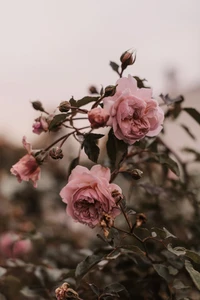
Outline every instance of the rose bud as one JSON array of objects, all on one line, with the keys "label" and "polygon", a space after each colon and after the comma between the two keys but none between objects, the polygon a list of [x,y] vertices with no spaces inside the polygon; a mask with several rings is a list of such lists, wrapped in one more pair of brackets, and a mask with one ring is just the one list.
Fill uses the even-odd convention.
[{"label": "rose bud", "polygon": [[49,152],[49,156],[54,159],[62,159],[63,157],[63,153],[61,148],[59,147],[56,147],[52,148]]},{"label": "rose bud", "polygon": [[122,64],[121,65],[122,70],[127,69],[125,68],[129,65],[135,64],[134,63],[136,59],[136,51],[131,49],[130,49],[126,51],[121,55],[120,59]]},{"label": "rose bud", "polygon": [[33,107],[35,110],[40,110],[38,111],[44,112],[44,109],[41,102],[39,101],[35,101],[31,102]]},{"label": "rose bud", "polygon": [[97,107],[88,112],[88,118],[91,124],[91,126],[94,130],[95,129],[106,126],[106,124],[109,118],[109,114],[103,109],[101,107]]},{"label": "rose bud", "polygon": [[92,94],[98,94],[97,88],[94,86],[90,86],[89,88],[89,92]]},{"label": "rose bud", "polygon": [[147,218],[145,214],[141,213],[139,213],[138,215],[137,213],[136,220],[136,228],[140,227],[141,226],[147,222]]},{"label": "rose bud", "polygon": [[143,173],[144,172],[138,169],[135,169],[129,172],[133,179],[138,180],[142,178]]},{"label": "rose bud", "polygon": [[33,127],[33,133],[35,133],[39,135],[43,132],[47,132],[48,130],[48,126],[49,126],[46,118],[42,116],[40,117],[35,119],[35,122],[32,127]]},{"label": "rose bud", "polygon": [[69,102],[67,101],[62,101],[59,106],[60,107],[58,107],[60,112],[68,112],[70,110],[71,106]]},{"label": "rose bud", "polygon": [[23,137],[23,138],[22,142],[25,149],[27,150],[28,154],[27,154],[20,159],[15,165],[13,165],[10,171],[12,174],[16,176],[19,182],[23,181],[27,181],[31,180],[33,182],[33,186],[36,187],[37,187],[37,182],[39,179],[40,175],[40,171],[39,162],[38,162],[33,154],[32,147],[30,143],[26,142],[26,137]]},{"label": "rose bud", "polygon": [[116,86],[110,85],[105,88],[104,97],[114,96],[113,95],[115,94],[116,90]]}]

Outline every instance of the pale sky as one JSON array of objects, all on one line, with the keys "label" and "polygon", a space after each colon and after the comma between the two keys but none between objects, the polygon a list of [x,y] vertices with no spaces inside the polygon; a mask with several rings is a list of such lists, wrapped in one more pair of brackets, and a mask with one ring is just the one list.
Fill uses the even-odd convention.
[{"label": "pale sky", "polygon": [[72,95],[77,99],[87,94],[87,88],[90,84],[105,85],[114,84],[118,77],[113,73],[109,66],[110,59],[118,62],[122,52],[132,47],[137,48],[137,59],[135,65],[129,69],[131,74],[147,78],[156,96],[161,92],[165,91],[164,76],[164,71],[172,67],[177,68],[180,84],[183,90],[200,83],[200,0],[194,0],[72,0],[0,0],[0,102],[1,106],[0,135],[4,134],[9,139],[16,143],[21,143],[22,136],[26,135],[29,140],[33,139],[32,128],[33,120],[39,115],[31,108],[30,100],[40,99],[47,109],[57,107],[62,100],[68,100]]}]

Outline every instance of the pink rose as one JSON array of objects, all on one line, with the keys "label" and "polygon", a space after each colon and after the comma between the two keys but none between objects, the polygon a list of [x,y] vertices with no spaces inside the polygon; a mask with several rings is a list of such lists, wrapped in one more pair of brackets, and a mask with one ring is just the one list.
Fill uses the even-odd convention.
[{"label": "pink rose", "polygon": [[105,110],[100,107],[97,107],[88,112],[88,118],[91,124],[92,129],[93,128],[97,128],[104,127],[106,124],[109,118],[109,115],[106,110]]},{"label": "pink rose", "polygon": [[32,153],[32,149],[31,144],[26,142],[26,137],[23,137],[23,138],[22,142],[25,149],[27,150],[28,154],[27,154],[20,159],[16,164],[12,166],[11,170],[10,170],[12,174],[16,176],[19,182],[23,181],[27,181],[31,180],[33,182],[33,186],[36,187],[37,187],[37,181],[39,180],[40,174],[40,168],[38,163],[35,158],[31,153]]},{"label": "pink rose", "polygon": [[162,129],[162,125],[164,120],[164,115],[163,111],[159,106],[156,100],[152,99],[152,90],[149,88],[137,88],[137,82],[130,74],[127,78],[121,78],[117,81],[117,85],[116,92],[114,96],[103,98],[104,105],[104,109],[109,113],[110,117],[107,123],[108,126],[112,126],[115,136],[119,139],[124,141],[129,144],[133,144],[146,136],[152,137],[158,135]]},{"label": "pink rose", "polygon": [[0,240],[0,254],[5,257],[10,258],[18,258],[28,254],[32,251],[32,244],[30,240],[26,239],[20,239],[20,237],[19,235],[14,233],[9,232],[1,235]]},{"label": "pink rose", "polygon": [[110,169],[99,165],[95,165],[89,171],[86,167],[78,166],[73,170],[69,178],[68,183],[60,192],[63,202],[67,203],[67,214],[71,216],[75,221],[88,225],[92,228],[96,226],[100,221],[104,214],[110,214],[114,219],[120,212],[120,211],[116,204],[114,199],[112,196],[112,192],[117,190],[121,195],[121,191],[120,187],[115,184],[109,184],[110,176]]},{"label": "pink rose", "polygon": [[40,118],[35,119],[35,122],[32,127],[33,127],[33,133],[35,133],[39,135],[40,134],[43,132],[46,132],[48,130],[48,126],[49,126],[46,118],[42,116],[38,117]]}]

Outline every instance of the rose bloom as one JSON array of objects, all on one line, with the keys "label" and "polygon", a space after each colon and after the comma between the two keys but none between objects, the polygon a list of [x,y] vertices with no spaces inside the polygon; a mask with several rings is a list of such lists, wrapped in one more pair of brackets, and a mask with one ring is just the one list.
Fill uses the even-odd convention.
[{"label": "rose bloom", "polygon": [[40,118],[35,119],[35,122],[32,127],[33,127],[33,133],[35,133],[39,135],[40,134],[43,132],[46,132],[48,129],[49,124],[48,123],[46,118],[42,116],[38,117]]},{"label": "rose bloom", "polygon": [[26,239],[20,239],[20,236],[17,234],[11,232],[7,232],[7,233],[2,234],[0,238],[0,253],[3,257],[10,258],[18,258],[28,254],[32,251],[32,244],[30,240]]},{"label": "rose bloom", "polygon": [[12,166],[11,170],[10,170],[12,174],[16,176],[19,182],[23,181],[27,181],[31,180],[33,182],[33,186],[36,187],[37,187],[37,181],[39,180],[40,174],[40,168],[38,163],[35,158],[31,153],[32,153],[32,148],[30,143],[26,142],[26,137],[23,137],[23,138],[22,142],[25,149],[27,150],[28,154],[27,154],[20,159],[16,164]]},{"label": "rose bloom", "polygon": [[97,128],[104,127],[106,124],[109,118],[109,115],[106,110],[105,110],[100,107],[96,107],[88,112],[88,118],[91,124],[92,129],[93,128]]},{"label": "rose bloom", "polygon": [[112,191],[117,191],[121,194],[122,192],[119,186],[115,184],[110,184],[109,182],[111,174],[110,173],[110,169],[99,165],[95,165],[89,171],[86,167],[78,166],[73,170],[69,178],[68,183],[65,187],[61,190],[60,195],[63,201],[63,202],[67,203],[67,214],[71,216],[74,220],[81,223],[86,224],[92,228],[96,226],[100,221],[104,214],[108,214],[115,218],[120,212],[120,211],[115,202],[115,200],[112,196]]},{"label": "rose bloom", "polygon": [[137,86],[137,82],[130,74],[127,78],[121,78],[117,81],[117,85],[116,92],[113,96],[104,98],[103,101],[104,105],[104,109],[109,113],[110,117],[106,125],[113,127],[114,135],[119,139],[131,145],[140,140],[146,136],[151,137],[158,135],[162,129],[162,125],[164,120],[164,112],[159,106],[156,100],[152,99],[152,90],[149,88],[143,88],[139,89]]}]

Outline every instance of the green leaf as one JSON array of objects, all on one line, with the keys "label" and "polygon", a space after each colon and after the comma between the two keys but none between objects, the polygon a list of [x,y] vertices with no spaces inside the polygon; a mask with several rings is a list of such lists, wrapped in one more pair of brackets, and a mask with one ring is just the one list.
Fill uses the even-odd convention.
[{"label": "green leaf", "polygon": [[171,244],[169,244],[168,243],[167,248],[169,251],[177,256],[185,255],[187,250],[183,247],[174,247],[173,249]]},{"label": "green leaf", "polygon": [[185,267],[191,278],[197,289],[200,290],[200,273],[194,269],[190,261],[186,260],[185,263]]},{"label": "green leaf", "polygon": [[97,97],[88,96],[86,96],[81,99],[76,101],[76,105],[74,106],[79,107],[80,107],[88,104],[92,102],[95,102],[100,98],[96,96]]},{"label": "green leaf", "polygon": [[183,110],[187,112],[200,126],[200,114],[196,109],[192,108],[183,108]]},{"label": "green leaf", "polygon": [[172,98],[168,95],[170,94],[162,95],[164,94],[160,94],[160,96],[163,101],[166,105],[170,105],[175,103],[177,103],[175,102],[180,103],[184,101],[184,97],[181,95],[180,95],[175,98]]},{"label": "green leaf", "polygon": [[193,140],[196,140],[196,138],[193,134],[188,127],[183,124],[180,124],[180,125],[186,132]]},{"label": "green leaf", "polygon": [[180,173],[179,168],[177,163],[166,154],[160,154],[154,153],[154,159],[158,161],[160,163],[165,165],[174,173],[178,176],[180,176]]},{"label": "green leaf", "polygon": [[144,82],[148,80],[144,79],[142,79],[137,76],[133,76],[133,79],[134,77],[137,82],[137,87],[140,88],[148,88],[148,87],[144,85]]},{"label": "green leaf", "polygon": [[185,256],[186,256],[193,260],[195,263],[200,264],[200,254],[190,250],[186,250],[186,252]]},{"label": "green leaf", "polygon": [[132,245],[123,245],[121,249],[124,250],[122,249],[128,250],[128,251],[138,255],[141,256],[146,256],[145,252],[140,249],[139,247]]},{"label": "green leaf", "polygon": [[59,115],[55,115],[49,125],[49,131],[51,131],[55,129],[63,123],[68,115],[69,114],[57,114]]},{"label": "green leaf", "polygon": [[97,140],[103,137],[105,135],[100,134],[88,133],[90,134],[85,134],[84,139],[85,137],[83,144],[82,143],[82,148],[84,148],[84,150],[89,159],[94,162],[97,162],[100,151],[99,147],[97,145]]},{"label": "green leaf", "polygon": [[153,233],[157,234],[155,235],[161,238],[162,239],[166,239],[171,237],[176,238],[173,234],[170,233],[167,229],[163,227],[163,229],[157,228],[158,227],[153,227],[152,230],[152,236],[154,236]]},{"label": "green leaf", "polygon": [[153,267],[154,269],[158,274],[160,276],[168,282],[172,281],[172,277],[169,273],[169,272],[168,268],[164,265],[160,264],[153,264]]},{"label": "green leaf", "polygon": [[91,255],[87,257],[86,258],[86,259],[81,262],[77,265],[75,273],[75,277],[79,280],[84,276],[96,265],[101,261],[104,256],[102,255]]},{"label": "green leaf", "polygon": [[115,71],[118,75],[119,73],[119,65],[116,63],[112,61],[110,61],[110,65],[114,72]]},{"label": "green leaf", "polygon": [[89,285],[91,289],[94,293],[95,295],[99,296],[100,295],[100,291],[98,287],[94,284],[90,284],[89,282]]},{"label": "green leaf", "polygon": [[120,140],[117,139],[114,134],[112,129],[109,131],[108,138],[106,145],[108,155],[110,159],[111,163],[114,168],[117,167],[127,153],[128,147],[128,145],[124,142]]},{"label": "green leaf", "polygon": [[68,174],[70,175],[72,171],[79,163],[79,157],[75,157],[77,158],[74,158],[71,162],[69,166],[69,169]]}]

